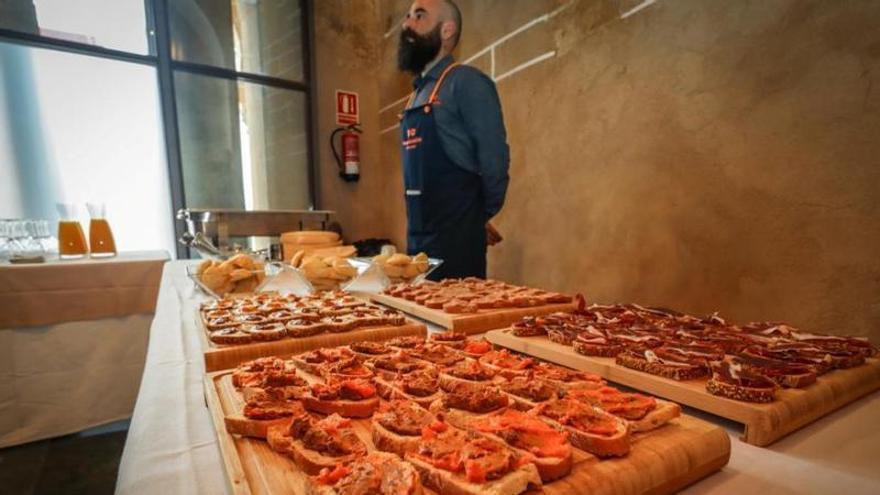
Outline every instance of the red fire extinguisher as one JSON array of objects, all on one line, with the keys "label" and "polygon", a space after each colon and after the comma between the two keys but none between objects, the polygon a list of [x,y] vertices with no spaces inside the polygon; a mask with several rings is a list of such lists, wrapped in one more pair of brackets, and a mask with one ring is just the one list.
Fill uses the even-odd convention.
[{"label": "red fire extinguisher", "polygon": [[[361,129],[355,123],[346,127],[340,127],[334,130],[330,138],[330,145],[339,168],[339,174],[342,179],[349,182],[354,182],[359,180],[360,172],[359,143],[359,138],[358,134],[362,133]],[[342,154],[339,153],[336,146],[336,135],[342,133],[341,140]]]}]

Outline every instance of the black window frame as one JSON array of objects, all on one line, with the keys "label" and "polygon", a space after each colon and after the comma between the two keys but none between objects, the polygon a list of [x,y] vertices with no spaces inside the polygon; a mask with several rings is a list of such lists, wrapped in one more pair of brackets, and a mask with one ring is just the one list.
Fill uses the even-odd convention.
[{"label": "black window frame", "polygon": [[[300,0],[303,70],[303,81],[298,81],[186,61],[175,60],[171,53],[171,37],[168,5],[170,0],[144,0],[146,23],[144,27],[149,49],[149,54],[141,54],[56,38],[4,28],[0,28],[0,41],[4,42],[150,66],[156,69],[166,153],[172,209],[174,213],[186,207],[184,189],[179,129],[177,114],[174,74],[178,71],[221,79],[253,83],[264,86],[302,92],[306,99],[306,116],[308,185],[311,207],[319,210],[316,144],[316,116],[314,60],[314,25],[312,0]],[[185,227],[182,223],[172,218],[176,240],[183,235]],[[176,243],[176,254],[178,258],[187,258],[189,254],[186,246]]]}]

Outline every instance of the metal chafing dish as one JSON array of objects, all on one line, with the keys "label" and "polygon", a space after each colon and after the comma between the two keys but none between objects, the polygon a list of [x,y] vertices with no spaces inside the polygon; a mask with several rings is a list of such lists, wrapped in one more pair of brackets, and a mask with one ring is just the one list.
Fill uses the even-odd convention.
[{"label": "metal chafing dish", "polygon": [[223,209],[180,209],[176,216],[179,221],[185,222],[186,230],[180,240],[183,244],[204,254],[216,257],[223,257],[235,251],[230,239],[256,237],[277,237],[286,232],[300,230],[327,230],[335,212],[328,210],[268,210],[254,211]]}]

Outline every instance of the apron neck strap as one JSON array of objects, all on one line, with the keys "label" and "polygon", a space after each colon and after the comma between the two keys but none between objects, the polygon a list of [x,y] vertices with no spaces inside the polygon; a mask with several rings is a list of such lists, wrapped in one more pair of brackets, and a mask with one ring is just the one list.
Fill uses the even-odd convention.
[{"label": "apron neck strap", "polygon": [[[429,98],[425,104],[430,105],[436,102],[440,87],[451,70],[460,65],[459,63],[455,62],[446,67],[439,78],[437,82],[434,86]],[[404,108],[405,110],[411,108],[415,100],[419,90],[415,89],[411,94]],[[403,111],[397,115],[399,120],[403,120]]]},{"label": "apron neck strap", "polygon": [[411,94],[406,104],[403,108],[405,109],[409,109],[412,105],[416,97],[418,90],[414,90]]},{"label": "apron neck strap", "polygon": [[460,64],[456,62],[451,64],[445,68],[437,82],[434,87],[430,96],[428,100],[428,104],[432,104],[436,102],[439,91],[445,79],[451,70],[459,66]]}]

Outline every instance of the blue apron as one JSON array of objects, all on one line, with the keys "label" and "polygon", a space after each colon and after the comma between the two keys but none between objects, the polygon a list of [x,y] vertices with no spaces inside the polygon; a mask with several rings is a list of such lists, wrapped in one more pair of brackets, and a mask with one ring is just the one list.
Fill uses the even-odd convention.
[{"label": "blue apron", "polygon": [[446,278],[471,276],[486,278],[486,226],[487,218],[480,177],[456,165],[446,154],[441,143],[432,107],[438,103],[437,94],[446,76],[457,64],[451,64],[444,71],[436,83],[430,97],[424,105],[411,107],[416,95],[415,91],[401,117],[402,153],[407,220],[407,252],[412,255],[422,252],[445,262],[428,277],[434,280]]}]

